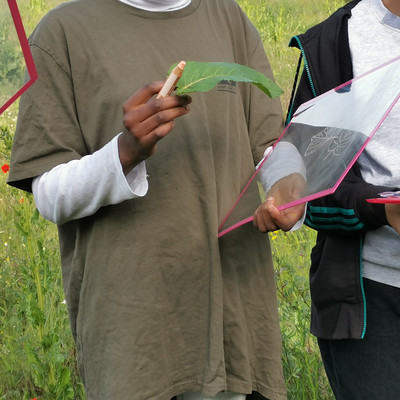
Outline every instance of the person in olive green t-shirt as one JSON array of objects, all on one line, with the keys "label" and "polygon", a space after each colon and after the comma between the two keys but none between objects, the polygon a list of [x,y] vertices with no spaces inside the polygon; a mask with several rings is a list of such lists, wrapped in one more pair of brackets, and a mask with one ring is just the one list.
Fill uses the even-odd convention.
[{"label": "person in olive green t-shirt", "polygon": [[[169,400],[175,396],[185,400],[197,396],[234,396],[286,400],[281,361],[281,347],[274,275],[268,237],[248,224],[219,239],[217,235],[219,225],[268,148],[283,130],[280,100],[272,100],[253,85],[222,82],[212,91],[188,96],[172,96],[158,100],[154,98],[170,65],[181,60],[236,62],[257,70],[274,79],[259,34],[234,0],[191,0],[160,2],[105,0],[75,0],[56,7],[43,18],[29,39],[39,78],[21,99],[19,117],[13,145],[9,183],[24,190],[33,190],[38,209],[45,217],[58,224],[64,287],[73,336],[77,344],[78,366],[89,399]],[[289,230],[301,211],[288,217],[269,207],[257,211],[260,230],[281,226]]]}]

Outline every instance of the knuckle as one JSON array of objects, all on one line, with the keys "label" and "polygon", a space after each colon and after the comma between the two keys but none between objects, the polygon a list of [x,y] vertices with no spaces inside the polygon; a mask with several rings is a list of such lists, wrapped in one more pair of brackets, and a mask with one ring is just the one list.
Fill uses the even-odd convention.
[{"label": "knuckle", "polygon": [[161,139],[162,138],[162,134],[157,130],[155,130],[154,133],[154,135],[157,141]]},{"label": "knuckle", "polygon": [[165,135],[162,131],[163,130],[157,129],[153,131],[153,135],[154,135],[156,141],[158,141],[162,139]]},{"label": "knuckle", "polygon": [[154,82],[150,82],[148,83],[144,86],[144,90],[149,91],[149,92],[154,91],[156,87],[156,83]]},{"label": "knuckle", "polygon": [[159,112],[161,109],[161,102],[159,101],[160,99],[154,101],[149,103],[150,108],[151,106],[151,111],[155,114]]},{"label": "knuckle", "polygon": [[126,116],[124,116],[123,119],[123,123],[126,129],[130,131],[131,131],[132,127],[131,120]]},{"label": "knuckle", "polygon": [[127,101],[126,100],[123,104],[122,109],[124,114],[128,113],[129,111],[129,102]]},{"label": "knuckle", "polygon": [[125,121],[124,120],[124,125],[126,130],[137,140],[140,136],[138,135],[137,130],[133,124],[129,123],[129,121],[125,123]]},{"label": "knuckle", "polygon": [[155,118],[156,122],[158,125],[163,123],[167,120],[165,120],[166,116],[165,118],[165,113],[161,111],[160,111],[155,114]]}]

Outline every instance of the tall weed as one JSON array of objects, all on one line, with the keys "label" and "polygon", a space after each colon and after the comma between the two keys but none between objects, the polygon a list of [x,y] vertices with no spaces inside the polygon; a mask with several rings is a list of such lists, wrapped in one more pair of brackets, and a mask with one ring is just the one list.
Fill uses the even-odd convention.
[{"label": "tall weed", "polygon": [[63,298],[56,229],[40,217],[35,207],[32,196],[5,186],[5,177],[1,176],[0,218],[3,223],[0,233],[0,277],[2,284],[0,288],[0,393],[8,399],[29,399],[37,396],[43,399],[77,399],[83,393],[76,370],[74,356],[74,348],[68,326],[68,318]]}]

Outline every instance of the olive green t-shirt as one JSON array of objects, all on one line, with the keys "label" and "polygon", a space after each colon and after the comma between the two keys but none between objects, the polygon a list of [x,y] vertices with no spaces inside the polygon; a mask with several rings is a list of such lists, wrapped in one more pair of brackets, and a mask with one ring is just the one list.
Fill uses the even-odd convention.
[{"label": "olive green t-shirt", "polygon": [[[272,100],[254,85],[222,81],[215,89],[206,93],[193,93],[190,113],[178,119],[172,132],[158,143],[156,153],[146,161],[150,189],[146,196],[102,208],[93,215],[59,226],[63,279],[73,335],[77,343],[79,368],[90,400],[166,400],[183,392],[196,391],[212,396],[224,389],[244,394],[255,390],[272,400],[286,398],[281,363],[281,347],[274,276],[268,239],[248,224],[218,240],[218,226],[250,177],[265,148],[275,140],[282,130],[282,114],[279,100]],[[148,81],[164,79],[170,66],[180,60],[236,62],[273,77],[258,33],[233,0],[194,0],[184,9],[166,13],[156,13],[139,10],[115,0],[76,0],[61,5],[44,17],[29,39],[39,78],[22,98],[12,154],[9,184],[29,190],[32,178],[60,164],[92,153],[106,144],[123,129],[122,104]]]}]

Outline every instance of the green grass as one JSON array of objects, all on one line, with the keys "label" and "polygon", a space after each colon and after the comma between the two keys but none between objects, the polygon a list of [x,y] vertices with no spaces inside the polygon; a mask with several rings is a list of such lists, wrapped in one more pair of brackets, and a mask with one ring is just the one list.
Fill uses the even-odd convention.
[{"label": "green grass", "polygon": [[284,111],[286,113],[287,108],[292,88],[293,79],[299,57],[299,50],[288,47],[289,41],[293,36],[303,32],[312,26],[324,19],[340,6],[346,3],[342,0],[236,0],[249,17],[252,22],[259,31],[276,79],[278,85],[283,88],[285,92],[281,97]]},{"label": "green grass", "polygon": [[[72,339],[63,295],[56,227],[38,215],[32,197],[6,185],[7,173],[0,172],[0,400],[28,400],[34,398],[46,400],[69,399],[84,400],[84,394],[76,369],[74,345]],[[283,356],[284,370],[290,400],[332,400],[333,396],[326,379],[315,340],[309,333],[310,301],[308,286],[309,255],[315,239],[315,232],[305,227],[294,233],[270,232],[275,266],[283,344]],[[288,48],[289,38],[322,20],[344,2],[332,0],[238,0],[239,3],[259,30],[278,83],[286,91],[281,99],[285,111],[289,99],[293,77],[299,55],[297,50]],[[14,104],[0,116],[0,165],[8,164],[18,105]],[[18,3],[27,33],[31,32],[42,15],[51,7],[60,2],[56,0],[19,0]],[[0,98],[8,93],[7,85],[0,85]]]}]

